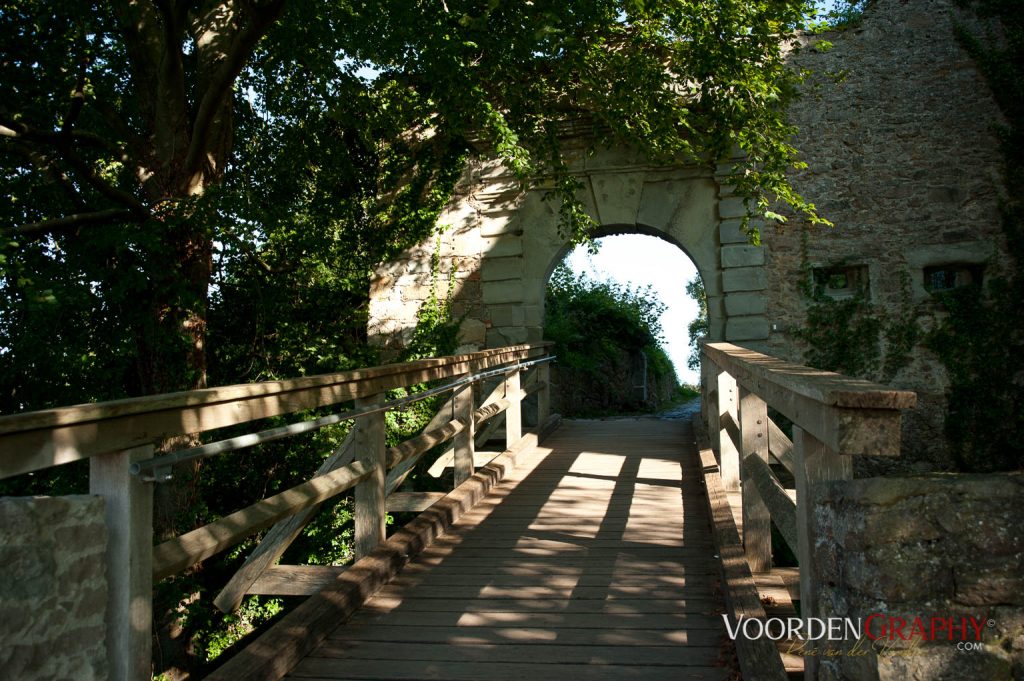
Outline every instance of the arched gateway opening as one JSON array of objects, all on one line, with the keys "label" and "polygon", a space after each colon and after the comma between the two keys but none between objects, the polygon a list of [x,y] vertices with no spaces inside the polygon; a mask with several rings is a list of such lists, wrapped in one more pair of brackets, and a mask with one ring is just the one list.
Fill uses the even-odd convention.
[{"label": "arched gateway opening", "polygon": [[632,233],[617,233],[595,239],[596,250],[583,245],[568,249],[558,257],[548,281],[544,315],[544,338],[556,344],[551,350],[559,359],[551,371],[554,389],[551,396],[553,408],[564,416],[588,417],[608,414],[662,411],[680,398],[679,384],[694,386],[700,381],[699,371],[691,368],[690,325],[701,315],[698,300],[687,292],[691,283],[704,290],[695,266],[684,250],[664,238]]},{"label": "arched gateway opening", "polygon": [[[371,286],[369,334],[371,341],[385,348],[399,348],[411,337],[421,305],[433,297],[451,296],[453,316],[461,320],[460,351],[543,340],[544,291],[552,270],[568,250],[570,239],[559,227],[558,205],[543,188],[526,191],[498,162],[480,162],[467,173],[460,192],[439,219],[444,231],[434,240],[422,244],[377,270]],[[574,169],[582,185],[579,196],[598,226],[596,236],[628,233],[653,235],[681,249],[692,259],[704,283],[708,301],[710,338],[755,344],[768,338],[765,296],[764,251],[748,244],[739,226],[745,209],[721,176],[707,168],[692,166],[653,166],[639,154],[617,148],[582,156]]]},{"label": "arched gateway opening", "polygon": [[[595,237],[596,251],[592,253],[586,245],[567,246],[553,264],[548,284],[550,298],[551,279],[559,268],[563,268],[575,278],[627,288],[637,296],[664,308],[656,318],[664,338],[663,347],[673,364],[681,382],[691,384],[699,382],[697,373],[686,368],[690,354],[688,328],[699,313],[699,303],[686,292],[687,284],[696,279],[703,288],[702,280],[691,257],[679,245],[661,237],[615,230]],[[550,310],[546,309],[545,316],[550,324]]]}]

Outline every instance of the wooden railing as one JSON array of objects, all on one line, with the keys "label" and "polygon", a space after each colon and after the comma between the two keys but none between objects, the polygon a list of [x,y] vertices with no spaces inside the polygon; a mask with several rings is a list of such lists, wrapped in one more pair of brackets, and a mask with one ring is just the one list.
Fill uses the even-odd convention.
[{"label": "wooden railing", "polygon": [[[810,487],[820,482],[853,478],[853,456],[899,456],[901,410],[915,407],[917,394],[790,363],[727,343],[704,343],[702,358],[703,411],[725,493],[739,493],[742,510],[742,549],[750,574],[769,571],[772,565],[771,522],[798,558],[800,577],[800,611],[803,618],[816,616],[813,552],[815,538],[811,534]],[[779,658],[771,641],[752,642],[736,640],[741,666],[745,666],[744,657],[769,664],[767,657]],[[769,406],[794,424],[792,442],[769,417]],[[769,464],[781,465],[795,480],[795,494],[782,485]],[[743,602],[758,608],[756,591],[751,598],[737,598],[733,615],[757,616],[755,612],[743,612]],[[805,657],[806,679],[816,678],[816,659]],[[777,674],[767,674],[763,665],[756,672],[758,678],[785,678],[780,665]],[[744,669],[744,677],[755,678]]]},{"label": "wooden railing", "polygon": [[[452,440],[455,487],[473,477],[475,429],[502,412],[505,416],[506,449],[513,449],[523,441],[522,400],[536,392],[538,430],[546,425],[549,415],[549,343],[539,343],[291,380],[240,385],[40,411],[0,418],[0,479],[87,458],[90,462],[90,493],[106,497],[108,592],[107,615],[107,648],[111,679],[135,680],[151,678],[151,603],[153,582],[178,573],[260,531],[271,528],[257,548],[214,601],[224,612],[236,608],[246,593],[275,593],[273,572],[288,568],[274,565],[324,501],[354,488],[355,558],[367,556],[384,541],[387,510],[423,510],[444,495],[395,493],[421,455],[441,443]],[[154,546],[152,524],[153,484],[165,479],[174,463],[228,452],[353,418],[354,424],[342,445],[323,464],[312,479],[188,533]],[[408,400],[386,403],[385,391],[431,381],[448,381],[435,390],[452,394],[420,435],[391,448],[385,448],[385,411]],[[166,440],[315,408],[319,409],[354,401],[355,406],[340,414],[154,457],[155,447]],[[475,406],[472,385],[488,377],[500,379],[497,387]],[[325,571],[309,571],[323,581]]]}]

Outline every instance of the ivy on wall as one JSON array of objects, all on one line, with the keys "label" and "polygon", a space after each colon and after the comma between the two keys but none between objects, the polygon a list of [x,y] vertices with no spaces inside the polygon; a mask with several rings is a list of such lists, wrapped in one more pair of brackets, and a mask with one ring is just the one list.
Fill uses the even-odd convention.
[{"label": "ivy on wall", "polygon": [[891,381],[910,361],[910,353],[921,337],[921,329],[917,321],[921,308],[911,303],[909,274],[902,273],[903,303],[897,313],[887,309],[870,299],[866,285],[854,287],[848,296],[838,299],[827,294],[827,282],[820,280],[809,261],[806,231],[801,238],[801,268],[800,291],[808,300],[805,325],[793,330],[794,337],[806,344],[805,361],[811,366],[852,376],[886,382]]},{"label": "ivy on wall", "polygon": [[925,338],[925,345],[939,356],[948,371],[951,385],[945,429],[960,467],[968,472],[1024,469],[1024,445],[1019,434],[1024,420],[1024,309],[1024,278],[1019,273],[1019,265],[1024,262],[1024,17],[1018,0],[962,0],[961,6],[972,10],[984,28],[974,32],[962,25],[956,27],[957,36],[987,82],[1006,121],[993,125],[1002,149],[1004,191],[1000,204],[1001,224],[1013,264],[1008,271],[989,276],[983,287],[972,286],[942,294],[941,301],[949,315]]}]

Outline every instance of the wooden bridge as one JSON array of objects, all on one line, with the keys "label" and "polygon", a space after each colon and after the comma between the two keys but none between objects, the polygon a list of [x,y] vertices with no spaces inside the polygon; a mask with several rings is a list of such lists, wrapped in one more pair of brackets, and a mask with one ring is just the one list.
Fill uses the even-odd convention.
[{"label": "wooden bridge", "polygon": [[[785,363],[729,344],[706,344],[703,363],[704,418],[696,422],[649,419],[563,422],[549,414],[549,346],[534,344],[296,380],[228,387],[23,414],[0,419],[0,475],[6,477],[89,457],[91,491],[107,498],[107,655],[111,679],[149,679],[151,672],[152,582],[176,574],[269,527],[261,543],[214,601],[224,611],[235,609],[246,594],[308,595],[305,601],[208,677],[212,679],[596,679],[781,679],[803,673],[815,679],[814,663],[779,653],[785,642],[727,637],[723,612],[731,619],[793,613],[793,595],[804,618],[815,612],[808,496],[813,482],[852,477],[852,455],[898,455],[900,410],[913,406],[914,394]],[[345,441],[311,480],[165,543],[152,546],[152,486],[167,477],[172,466],[344,421],[356,422]],[[284,566],[276,562],[322,502],[354,488],[357,561],[346,567]],[[157,442],[293,412],[334,406],[343,412],[156,456]],[[451,394],[423,433],[390,449],[385,446],[384,412],[429,394]],[[398,491],[420,456],[447,441],[455,486],[449,494]],[[771,522],[800,559],[801,570],[772,570]],[[421,511],[415,520],[386,537],[387,511]],[[499,413],[505,422],[502,450],[488,456],[478,448],[493,440]],[[388,401],[387,391],[431,381],[430,391]],[[794,423],[791,441],[769,417],[769,407]]]}]

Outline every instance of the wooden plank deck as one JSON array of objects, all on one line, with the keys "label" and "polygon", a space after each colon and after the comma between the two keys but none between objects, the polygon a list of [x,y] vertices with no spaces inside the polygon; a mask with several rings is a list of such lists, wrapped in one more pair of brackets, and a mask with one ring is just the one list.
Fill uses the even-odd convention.
[{"label": "wooden plank deck", "polygon": [[568,421],[483,500],[385,586],[363,608],[290,672],[290,679],[350,679],[559,681],[727,679],[734,676],[732,655],[721,617],[723,605],[716,588],[718,575],[692,431],[688,422],[649,420]]}]

